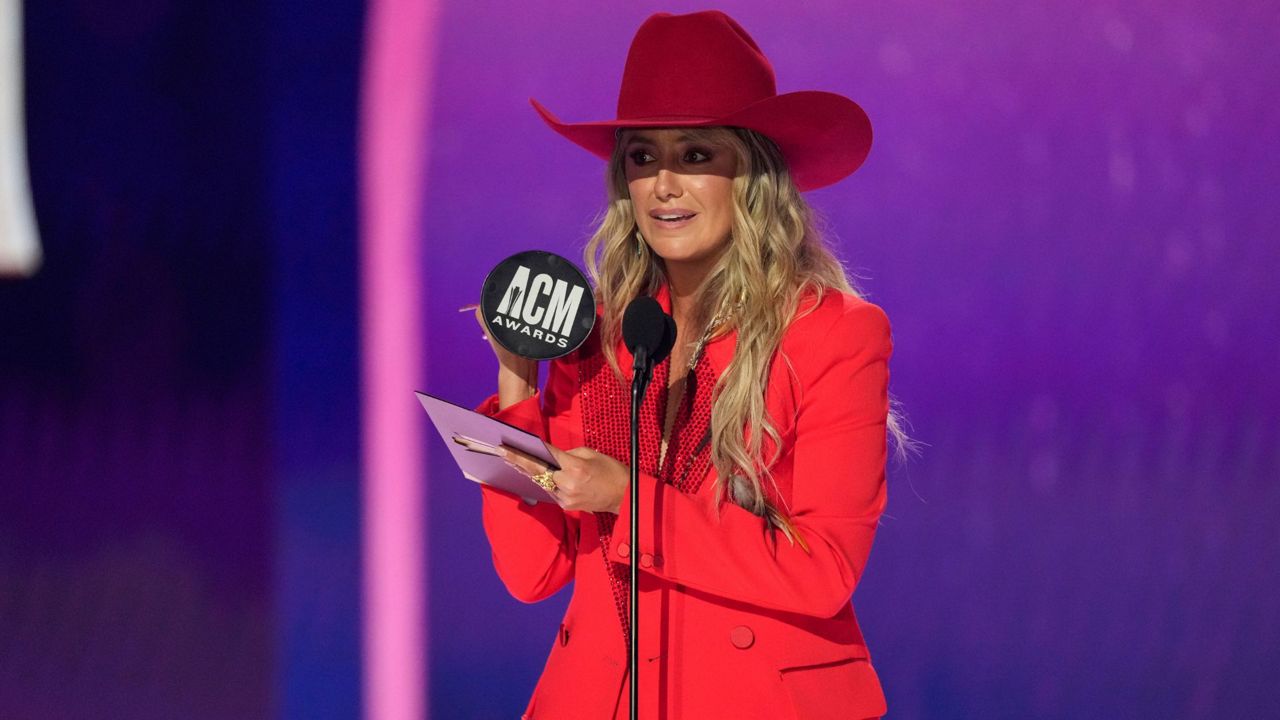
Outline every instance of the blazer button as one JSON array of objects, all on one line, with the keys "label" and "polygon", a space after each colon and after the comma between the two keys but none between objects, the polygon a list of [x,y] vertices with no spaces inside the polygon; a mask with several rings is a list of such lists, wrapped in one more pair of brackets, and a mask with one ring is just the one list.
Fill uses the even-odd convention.
[{"label": "blazer button", "polygon": [[737,626],[731,630],[730,637],[732,644],[739,649],[746,649],[752,646],[754,642],[754,633],[748,626]]},{"label": "blazer button", "polygon": [[563,622],[560,626],[559,639],[561,646],[567,646],[569,639],[569,631]]},{"label": "blazer button", "polygon": [[654,556],[648,553],[642,553],[639,560],[639,565],[644,568],[651,568],[654,564]]},{"label": "blazer button", "polygon": [[619,543],[617,547],[617,551],[618,555],[624,558],[629,557],[630,551],[629,545],[626,543]]}]

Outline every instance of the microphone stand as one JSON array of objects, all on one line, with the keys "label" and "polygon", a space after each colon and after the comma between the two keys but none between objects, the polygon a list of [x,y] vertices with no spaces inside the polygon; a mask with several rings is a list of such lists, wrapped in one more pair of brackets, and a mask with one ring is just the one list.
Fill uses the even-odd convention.
[{"label": "microphone stand", "polygon": [[638,493],[640,448],[639,443],[639,411],[652,374],[652,368],[647,348],[639,347],[634,359],[630,409],[630,501],[629,575],[630,579],[629,598],[629,618],[630,632],[628,653],[631,682],[629,702],[630,720],[638,720],[638,676],[639,660],[638,633],[639,535],[638,530],[639,520]]}]

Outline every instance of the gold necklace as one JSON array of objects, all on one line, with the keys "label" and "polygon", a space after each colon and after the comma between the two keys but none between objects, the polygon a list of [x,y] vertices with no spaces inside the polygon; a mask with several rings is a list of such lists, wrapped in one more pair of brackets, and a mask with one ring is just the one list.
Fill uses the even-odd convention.
[{"label": "gold necklace", "polygon": [[705,347],[717,327],[731,318],[741,306],[740,303],[723,309],[715,314],[708,324],[702,335],[696,344],[689,360],[687,369],[692,373],[701,357]]}]

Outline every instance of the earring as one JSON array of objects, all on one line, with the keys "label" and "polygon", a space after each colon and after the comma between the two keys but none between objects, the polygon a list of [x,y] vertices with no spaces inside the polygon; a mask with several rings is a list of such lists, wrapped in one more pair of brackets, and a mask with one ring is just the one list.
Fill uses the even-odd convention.
[{"label": "earring", "polygon": [[636,249],[636,256],[640,257],[644,255],[647,248],[646,242],[638,230],[635,233],[635,238],[637,242]]}]

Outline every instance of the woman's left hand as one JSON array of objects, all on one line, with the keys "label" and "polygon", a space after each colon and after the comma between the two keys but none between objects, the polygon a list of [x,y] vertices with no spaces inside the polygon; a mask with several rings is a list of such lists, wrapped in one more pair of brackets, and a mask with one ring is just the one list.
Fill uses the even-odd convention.
[{"label": "woman's left hand", "polygon": [[[581,447],[566,451],[547,444],[559,468],[552,473],[555,490],[551,493],[564,510],[618,513],[629,482],[629,472],[627,467],[610,456],[586,447]],[[511,466],[531,477],[549,469],[545,463],[517,449],[503,445],[504,459]]]}]

